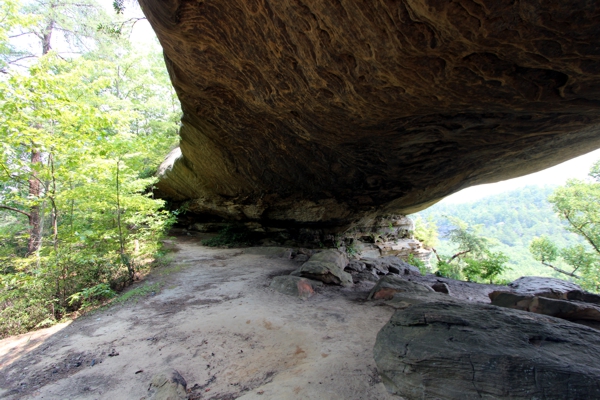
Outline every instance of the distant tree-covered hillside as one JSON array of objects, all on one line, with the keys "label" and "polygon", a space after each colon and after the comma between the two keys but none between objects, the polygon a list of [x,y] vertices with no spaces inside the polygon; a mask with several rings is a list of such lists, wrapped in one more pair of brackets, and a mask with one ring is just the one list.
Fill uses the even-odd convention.
[{"label": "distant tree-covered hillside", "polygon": [[528,249],[529,244],[533,238],[544,235],[551,238],[553,242],[560,246],[566,246],[580,243],[581,239],[577,236],[565,230],[564,225],[556,216],[551,205],[547,200],[549,196],[556,188],[555,186],[528,186],[472,202],[459,204],[440,203],[412,216],[432,221],[437,225],[441,241],[439,247],[443,251],[451,252],[450,243],[444,240],[444,234],[451,229],[450,223],[444,216],[456,217],[472,225],[483,225],[482,234],[498,242],[494,249],[504,252],[510,259],[511,270],[503,275],[508,279],[515,279],[524,275],[536,275],[555,276],[554,272],[533,259]]}]

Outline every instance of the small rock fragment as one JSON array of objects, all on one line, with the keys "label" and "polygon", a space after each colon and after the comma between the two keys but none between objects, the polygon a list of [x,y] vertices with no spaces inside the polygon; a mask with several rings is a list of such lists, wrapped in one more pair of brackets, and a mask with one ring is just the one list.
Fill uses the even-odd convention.
[{"label": "small rock fragment", "polygon": [[186,390],[187,388],[187,383],[178,371],[171,369],[173,370],[168,370],[153,376],[148,391],[148,400],[183,400],[188,398]]}]

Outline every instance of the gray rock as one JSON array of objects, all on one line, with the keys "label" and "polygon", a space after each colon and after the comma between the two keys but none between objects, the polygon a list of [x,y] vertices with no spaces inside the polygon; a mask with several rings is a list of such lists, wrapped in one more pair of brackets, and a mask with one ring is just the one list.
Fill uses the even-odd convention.
[{"label": "gray rock", "polygon": [[435,292],[431,288],[422,284],[413,282],[407,281],[397,276],[388,275],[381,278],[373,288],[369,294],[368,299],[371,300],[379,300],[377,299],[390,300],[398,293],[417,293],[426,294]]},{"label": "gray rock", "polygon": [[364,271],[366,269],[366,265],[362,262],[355,260],[351,260],[353,261],[350,261],[346,268],[346,269],[358,272]]},{"label": "gray rock", "polygon": [[379,258],[379,262],[391,272],[401,275],[406,275],[421,276],[420,270],[416,267],[404,261],[397,257],[393,256],[387,256]]},{"label": "gray rock", "polygon": [[363,281],[378,282],[380,278],[380,276],[376,273],[370,270],[364,270],[364,271],[357,273],[355,277],[356,277],[356,281]]},{"label": "gray rock", "polygon": [[528,277],[522,277],[508,284],[509,287],[519,294],[526,295],[541,296],[553,298],[562,298],[565,293],[576,290],[580,291],[582,290],[580,286],[570,282],[555,278],[526,276]]},{"label": "gray rock", "polygon": [[148,390],[148,394],[147,398],[150,400],[184,400],[188,398],[186,391],[187,384],[184,378],[175,370],[168,370],[153,376]]},{"label": "gray rock", "polygon": [[393,308],[398,309],[404,309],[417,304],[441,302],[446,304],[453,303],[464,303],[464,301],[456,298],[451,297],[445,294],[436,292],[425,292],[416,291],[412,292],[399,292],[395,294],[392,299],[387,301],[386,303]]},{"label": "gray rock", "polygon": [[289,259],[291,255],[292,251],[291,249],[283,247],[271,246],[262,246],[258,247],[249,247],[244,249],[244,253],[247,254],[264,256],[268,258],[280,258]]},{"label": "gray rock", "polygon": [[310,257],[309,261],[316,262],[327,262],[336,264],[339,268],[344,269],[348,265],[349,261],[345,253],[343,253],[338,250],[330,249],[319,252],[315,254]]},{"label": "gray rock", "polygon": [[431,287],[434,291],[439,293],[450,294],[450,290],[447,284],[443,282],[438,282],[431,285]]},{"label": "gray rock", "polygon": [[600,306],[596,304],[577,301],[564,300],[539,296],[530,296],[506,292],[495,291],[489,295],[493,305],[521,310],[546,315],[578,322],[589,326],[596,327],[600,326]]},{"label": "gray rock", "polygon": [[309,249],[303,248],[299,248],[297,251],[298,254],[302,254],[307,256],[309,259],[315,252],[316,251]]},{"label": "gray rock", "polygon": [[600,337],[595,330],[556,318],[488,305],[468,303],[439,302],[415,304],[396,312],[378,334],[374,350],[374,357],[384,384],[388,390],[408,400],[437,399],[599,399],[600,395]]},{"label": "gray rock", "polygon": [[326,250],[315,254],[305,263],[299,269],[291,274],[325,282],[345,286],[351,286],[353,283],[352,276],[343,270],[348,264],[348,259],[346,255],[337,250]]},{"label": "gray rock", "polygon": [[208,233],[217,232],[224,228],[228,227],[230,225],[227,223],[194,223],[187,228],[191,230],[204,233]]},{"label": "gray rock", "polygon": [[566,299],[571,300],[579,301],[596,304],[600,304],[600,295],[590,293],[579,290],[574,290],[566,293]]},{"label": "gray rock", "polygon": [[303,254],[299,254],[295,256],[293,260],[297,262],[305,262],[310,258],[307,255]]},{"label": "gray rock", "polygon": [[323,283],[316,281],[296,276],[287,275],[283,276],[278,276],[274,277],[270,285],[270,287],[279,292],[288,295],[299,297],[302,299],[306,299],[315,294],[315,289],[323,285]]},{"label": "gray rock", "polygon": [[387,275],[389,272],[387,265],[382,264],[382,263],[380,258],[361,258],[360,260],[364,265],[365,263],[366,268],[375,272],[379,275]]}]

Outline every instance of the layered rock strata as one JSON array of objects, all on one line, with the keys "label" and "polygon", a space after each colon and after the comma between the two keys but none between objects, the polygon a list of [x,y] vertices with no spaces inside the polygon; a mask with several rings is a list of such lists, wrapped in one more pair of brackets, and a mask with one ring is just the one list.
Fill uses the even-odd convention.
[{"label": "layered rock strata", "polygon": [[380,214],[415,212],[462,188],[534,172],[600,147],[600,3],[592,1],[411,0],[372,2],[353,0],[317,1],[179,0],[139,0],[163,47],[170,76],[183,108],[180,149],[176,149],[161,168],[160,195],[175,201],[190,201],[188,210],[238,220],[258,221],[268,225],[305,225],[344,229]]},{"label": "layered rock strata", "polygon": [[397,311],[378,334],[374,350],[374,356],[383,381],[389,391],[409,400],[424,399],[588,399],[600,397],[600,371],[597,360],[600,355],[600,338],[594,329],[551,317],[487,305],[461,303],[437,293],[434,295],[400,297],[406,309]]}]

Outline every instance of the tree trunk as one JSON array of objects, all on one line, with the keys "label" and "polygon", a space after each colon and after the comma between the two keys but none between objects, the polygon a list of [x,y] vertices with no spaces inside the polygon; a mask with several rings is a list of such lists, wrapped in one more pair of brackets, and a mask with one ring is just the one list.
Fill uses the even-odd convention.
[{"label": "tree trunk", "polygon": [[42,37],[42,54],[45,55],[51,50],[51,39],[54,27],[55,22],[52,18],[48,23],[48,24],[46,28]]},{"label": "tree trunk", "polygon": [[[32,143],[31,162],[31,176],[29,180],[29,199],[35,203],[31,207],[29,214],[29,236],[27,256],[32,255],[40,249],[42,236],[41,213],[40,206],[38,202],[41,195],[41,183],[37,175],[36,164],[42,163],[42,153],[36,149],[35,144]],[[55,22],[52,18],[46,28],[42,37],[42,54],[45,55],[51,50],[51,39]]]},{"label": "tree trunk", "polygon": [[31,176],[29,180],[29,197],[35,203],[30,207],[29,218],[29,235],[27,255],[28,257],[38,251],[41,245],[42,229],[41,223],[40,206],[38,202],[41,194],[41,184],[37,176],[36,165],[42,162],[41,152],[34,148],[32,149],[31,156]]}]

